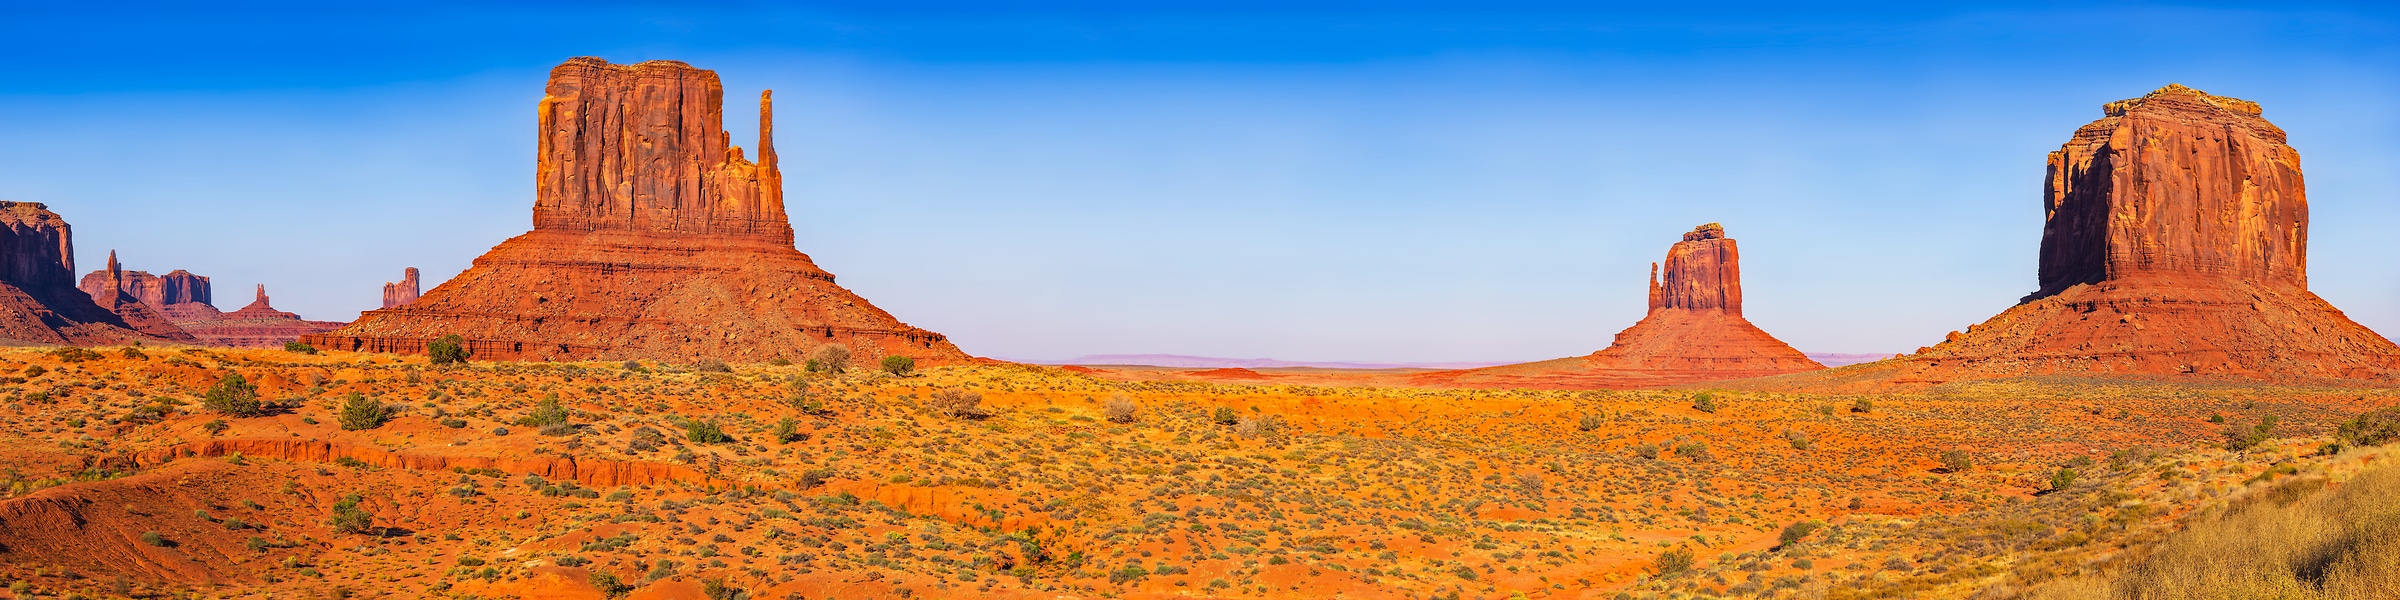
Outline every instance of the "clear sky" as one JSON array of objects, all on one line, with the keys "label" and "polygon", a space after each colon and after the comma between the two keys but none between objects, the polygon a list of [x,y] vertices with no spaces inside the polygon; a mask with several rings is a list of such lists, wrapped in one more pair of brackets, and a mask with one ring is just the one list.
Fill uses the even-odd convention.
[{"label": "clear sky", "polygon": [[752,147],[755,92],[776,89],[778,140],[798,246],[850,287],[911,324],[948,334],[970,353],[1028,360],[1130,352],[1370,361],[1528,360],[1591,353],[1642,315],[1648,266],[1693,225],[1720,221],[1742,245],[1749,318],[1808,352],[1906,352],[1997,313],[2034,288],[2044,156],[2111,102],[2173,82],[2259,102],[2303,155],[2312,208],[2311,281],[2317,292],[2379,332],[2400,332],[2400,18],[2379,5],[2107,3],[1824,5],[1512,3],[1486,2],[939,3],[759,4],[521,3],[328,10],[325,5],[167,8],[0,5],[9,72],[0,78],[0,198],[47,203],[75,226],[79,268],[96,269],[111,248],[134,270],[186,269],[215,279],[219,308],[236,309],[264,282],[281,309],[342,321],[379,304],[381,283],[421,266],[431,289],[497,242],[530,228],[535,105],[549,68],[571,56],[680,60],[718,71],[727,86],[729,132]]}]

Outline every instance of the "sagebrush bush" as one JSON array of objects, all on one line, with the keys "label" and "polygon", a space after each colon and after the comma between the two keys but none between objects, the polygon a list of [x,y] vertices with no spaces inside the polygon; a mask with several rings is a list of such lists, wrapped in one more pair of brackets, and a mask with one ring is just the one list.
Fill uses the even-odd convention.
[{"label": "sagebrush bush", "polygon": [[980,405],[982,399],[979,393],[959,388],[946,388],[930,393],[925,403],[927,407],[941,414],[957,418],[976,419],[989,415]]},{"label": "sagebrush bush", "polygon": [[915,367],[915,362],[913,358],[902,356],[887,356],[880,361],[882,370],[892,375],[899,376],[905,376],[911,373]]},{"label": "sagebrush bush", "polygon": [[453,334],[443,336],[427,344],[426,351],[431,364],[464,364],[471,356],[471,351],[467,349],[466,341],[460,335]]},{"label": "sagebrush bush", "polygon": [[353,534],[364,534],[374,529],[372,514],[360,508],[363,498],[355,493],[346,496],[334,504],[328,523],[338,532]]},{"label": "sagebrush bush", "polygon": [[256,387],[248,382],[238,373],[228,373],[209,389],[203,396],[203,406],[210,410],[227,416],[238,417],[254,417],[264,413],[264,406],[258,397]]},{"label": "sagebrush bush", "polygon": [[838,343],[819,346],[811,352],[807,361],[807,370],[816,372],[839,373],[845,372],[849,366],[852,354],[847,346]]},{"label": "sagebrush bush", "polygon": [[1114,395],[1103,404],[1103,415],[1108,421],[1118,423],[1130,423],[1135,421],[1138,413],[1138,406],[1132,401],[1121,395]]},{"label": "sagebrush bush", "polygon": [[338,421],[341,429],[354,431],[379,428],[391,419],[393,411],[381,402],[370,399],[358,392],[348,393],[338,415]]}]

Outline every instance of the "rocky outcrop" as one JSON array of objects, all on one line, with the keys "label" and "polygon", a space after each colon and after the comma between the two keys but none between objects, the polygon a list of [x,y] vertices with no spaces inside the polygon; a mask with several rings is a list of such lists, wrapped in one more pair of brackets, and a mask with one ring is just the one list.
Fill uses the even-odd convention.
[{"label": "rocky outcrop", "polygon": [[95,296],[76,286],[70,226],[42,203],[0,201],[0,340],[18,343],[77,345],[104,345],[143,341],[190,342],[194,339],[121,290],[121,272],[110,280],[112,293],[103,295],[108,305],[95,301]]},{"label": "rocky outcrop", "polygon": [[771,98],[761,94],[759,161],[748,161],[722,130],[722,89],[715,73],[668,60],[616,66],[595,58],[575,58],[552,70],[545,98],[540,102],[533,230],[494,247],[465,271],[410,303],[369,312],[347,328],[303,339],[326,349],[421,353],[428,340],[460,334],[478,359],[563,360],[610,358],[764,360],[776,357],[796,358],[825,343],[846,343],[863,359],[899,354],[939,363],[967,358],[942,335],[908,326],[854,294],[794,247],[772,144]]},{"label": "rocky outcrop", "polygon": [[1743,316],[1738,247],[1718,223],[1699,226],[1670,248],[1662,270],[1657,262],[1652,265],[1648,313],[1642,320],[1617,334],[1611,346],[1587,356],[1466,371],[1464,376],[1435,375],[1424,379],[1427,383],[1518,384],[1542,387],[1647,387],[1765,376],[1823,369],[1822,365],[1751,324]]},{"label": "rocky outcrop", "polygon": [[2044,374],[2203,376],[2276,380],[2339,379],[2400,380],[2400,349],[2307,290],[2306,263],[2308,212],[2298,154],[2256,104],[2171,84],[2140,98],[2105,104],[2103,117],[2079,129],[2061,149],[2050,154],[2037,289],[2016,306],[1895,364],[1898,380],[1918,382]]},{"label": "rocky outcrop", "polygon": [[[177,321],[179,325],[203,342],[213,346],[232,347],[279,348],[304,336],[334,330],[346,324],[341,322],[307,320],[294,313],[273,309],[262,283],[256,287],[255,301],[231,313],[220,313],[210,306],[207,311],[211,316]],[[188,314],[201,315],[197,310]]]},{"label": "rocky outcrop", "polygon": [[[112,272],[122,274],[115,277],[119,284],[118,288],[144,304],[168,314],[173,318],[171,308],[177,305],[193,304],[210,305],[212,292],[209,278],[178,269],[165,275],[154,275],[146,271],[101,269],[84,275],[79,287],[99,301],[104,292],[104,282],[112,277]],[[112,250],[111,263],[115,262],[115,254]]]},{"label": "rocky outcrop", "polygon": [[390,308],[406,305],[415,301],[420,295],[419,269],[415,267],[409,267],[405,269],[403,278],[398,282],[388,282],[384,284],[383,293],[382,308]]}]

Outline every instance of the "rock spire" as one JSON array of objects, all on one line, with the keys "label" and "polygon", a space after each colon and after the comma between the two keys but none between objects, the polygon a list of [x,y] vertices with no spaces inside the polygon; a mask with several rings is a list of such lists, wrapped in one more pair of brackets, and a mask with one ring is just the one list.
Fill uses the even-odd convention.
[{"label": "rock spire", "polygon": [[419,268],[414,267],[406,267],[404,275],[399,282],[388,282],[384,284],[382,304],[382,308],[391,308],[408,304],[413,302],[420,297]]},{"label": "rock spire", "polygon": [[41,344],[99,345],[148,341],[193,342],[194,338],[121,289],[124,275],[113,254],[102,278],[108,285],[97,293],[79,287],[75,278],[70,226],[42,203],[0,201],[0,339]]}]

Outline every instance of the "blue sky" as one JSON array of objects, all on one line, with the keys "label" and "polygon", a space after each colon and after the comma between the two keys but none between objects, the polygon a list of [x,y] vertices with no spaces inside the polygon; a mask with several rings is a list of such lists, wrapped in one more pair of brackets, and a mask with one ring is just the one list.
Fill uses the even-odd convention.
[{"label": "blue sky", "polygon": [[722,74],[735,140],[755,138],[747,97],[776,89],[779,148],[799,247],[875,303],[980,355],[1033,359],[1148,352],[1312,360],[1437,361],[1536,359],[1590,353],[1642,315],[1647,267],[1692,225],[1721,221],[1743,245],[1749,318],[1804,351],[1904,352],[1996,313],[2033,288],[2043,157],[2111,102],[2173,82],[2261,102],[2302,154],[2311,187],[2313,289],[2371,328],[2400,332],[2400,235],[2400,17],[2378,5],[2093,3],[1624,7],[1555,3],[964,3],[798,4],[508,3],[329,9],[259,5],[86,13],[74,7],[0,5],[0,49],[14,60],[0,91],[0,198],[45,202],[75,225],[79,267],[96,268],[111,248],[136,270],[185,269],[215,278],[221,309],[241,306],[252,283],[267,283],[278,307],[318,319],[351,319],[408,265],[444,281],[489,247],[530,227],[534,109],[548,68],[571,56],[682,60]]}]

